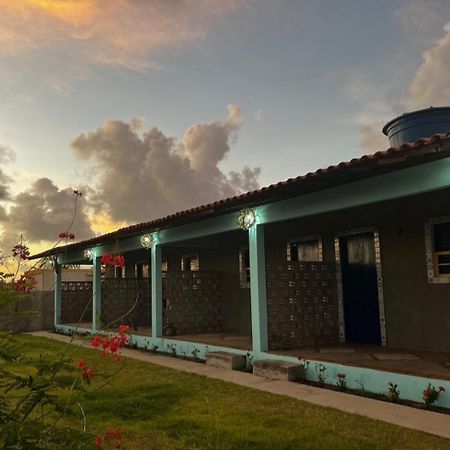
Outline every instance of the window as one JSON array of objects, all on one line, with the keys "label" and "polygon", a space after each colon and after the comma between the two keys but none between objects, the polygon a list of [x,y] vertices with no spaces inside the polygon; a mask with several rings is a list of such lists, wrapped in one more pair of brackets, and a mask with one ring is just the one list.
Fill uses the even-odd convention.
[{"label": "window", "polygon": [[199,258],[198,254],[190,254],[188,255],[183,255],[181,259],[181,271],[199,271]]},{"label": "window", "polygon": [[450,277],[450,222],[445,223],[434,224],[433,229],[434,253],[435,253],[435,270],[437,276],[445,276]]},{"label": "window", "polygon": [[248,247],[242,247],[239,251],[239,264],[240,280],[240,284],[241,288],[250,288],[250,262],[249,251]]},{"label": "window", "polygon": [[287,261],[313,262],[320,262],[323,260],[322,251],[322,240],[320,236],[306,236],[299,238],[291,239],[287,244]]},{"label": "window", "polygon": [[428,281],[432,283],[450,283],[450,217],[443,217],[441,218],[435,218],[427,220],[425,224],[425,237],[427,262],[428,276]]}]

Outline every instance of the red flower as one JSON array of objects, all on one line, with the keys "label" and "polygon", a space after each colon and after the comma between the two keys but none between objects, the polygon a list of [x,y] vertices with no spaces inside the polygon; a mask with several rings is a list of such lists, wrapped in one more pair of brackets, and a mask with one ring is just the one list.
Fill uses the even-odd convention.
[{"label": "red flower", "polygon": [[81,359],[77,361],[77,365],[80,369],[86,366],[86,363],[84,359]]},{"label": "red flower", "polygon": [[27,260],[30,255],[30,253],[29,249],[26,245],[22,243],[17,243],[12,249],[12,256],[15,257],[19,256],[19,259],[23,260]]},{"label": "red flower", "polygon": [[118,328],[119,334],[123,335],[123,334],[127,333],[129,329],[129,325],[121,324]]},{"label": "red flower", "polygon": [[113,257],[113,264],[117,267],[124,267],[125,265],[125,259],[123,255],[117,255]]},{"label": "red flower", "polygon": [[423,396],[424,398],[428,398],[430,395],[430,391],[428,388],[423,391]]},{"label": "red flower", "polygon": [[94,371],[90,368],[88,367],[86,367],[82,369],[82,375],[84,379],[89,379],[95,376],[95,375]]},{"label": "red flower", "polygon": [[443,386],[439,386],[439,391],[441,392],[445,392],[446,390]]},{"label": "red flower", "polygon": [[15,290],[21,293],[26,292],[30,292],[34,289],[36,284],[36,280],[31,276],[26,274],[22,274],[18,280],[16,281]]},{"label": "red flower", "polygon": [[95,441],[96,446],[96,450],[101,450],[103,447],[103,441],[102,437],[98,436],[96,436]]},{"label": "red flower", "polygon": [[98,337],[100,336],[95,336],[91,343],[91,344],[94,348],[98,348],[101,343],[103,342],[102,338]]},{"label": "red flower", "polygon": [[104,254],[103,256],[102,254],[101,261],[102,265],[109,266],[113,265],[112,264],[112,258],[110,254]]}]

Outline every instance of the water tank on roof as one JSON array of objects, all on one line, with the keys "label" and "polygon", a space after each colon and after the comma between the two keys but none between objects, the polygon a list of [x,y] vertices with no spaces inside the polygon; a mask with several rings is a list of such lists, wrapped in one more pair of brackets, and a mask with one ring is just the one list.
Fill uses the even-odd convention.
[{"label": "water tank on roof", "polygon": [[391,147],[397,147],[407,143],[411,143],[423,138],[429,137],[433,135],[450,132],[450,107],[430,107],[430,108],[419,110],[404,114],[388,122],[382,129],[383,133],[388,136]]}]

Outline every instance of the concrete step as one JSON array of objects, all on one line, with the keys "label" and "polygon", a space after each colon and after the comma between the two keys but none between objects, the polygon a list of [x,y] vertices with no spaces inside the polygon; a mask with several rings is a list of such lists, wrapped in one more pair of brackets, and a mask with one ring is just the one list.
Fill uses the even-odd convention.
[{"label": "concrete step", "polygon": [[253,373],[258,376],[276,380],[289,381],[297,381],[301,379],[302,369],[300,365],[277,360],[258,360],[253,363]]},{"label": "concrete step", "polygon": [[241,370],[246,368],[246,356],[244,355],[227,352],[217,351],[219,352],[209,352],[206,357],[206,364],[214,367],[232,370]]}]

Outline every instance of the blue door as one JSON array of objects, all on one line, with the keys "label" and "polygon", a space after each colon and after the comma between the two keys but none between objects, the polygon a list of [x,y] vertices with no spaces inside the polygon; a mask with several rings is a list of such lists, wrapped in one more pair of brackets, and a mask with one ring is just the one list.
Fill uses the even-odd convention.
[{"label": "blue door", "polygon": [[375,255],[374,237],[373,232],[340,237],[340,245],[344,311],[346,342],[381,345],[380,321],[379,304],[377,282],[377,273]]}]

